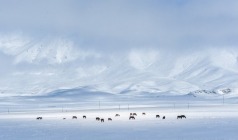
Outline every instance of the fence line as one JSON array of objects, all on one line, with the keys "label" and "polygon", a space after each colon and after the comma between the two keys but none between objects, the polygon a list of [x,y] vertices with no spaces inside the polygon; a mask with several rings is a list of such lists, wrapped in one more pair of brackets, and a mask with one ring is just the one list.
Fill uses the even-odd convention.
[{"label": "fence line", "polygon": [[125,104],[113,105],[107,106],[109,105],[103,105],[101,102],[99,107],[94,105],[90,106],[76,106],[78,105],[72,106],[65,105],[59,106],[61,105],[53,106],[46,106],[42,105],[38,107],[35,107],[29,108],[29,106],[3,106],[0,107],[0,113],[2,114],[21,113],[47,113],[68,112],[93,111],[97,111],[116,110],[114,111],[123,110],[121,111],[130,110],[135,110],[140,109],[144,110],[149,109],[156,109],[160,110],[164,109],[169,110],[173,110],[182,109],[186,110],[195,109],[203,109],[215,107],[214,108],[220,107],[218,108],[224,107],[231,106],[231,105],[237,108],[238,108],[238,104],[193,104],[189,103],[179,104],[173,103],[175,104],[167,104],[147,105],[138,105]]}]

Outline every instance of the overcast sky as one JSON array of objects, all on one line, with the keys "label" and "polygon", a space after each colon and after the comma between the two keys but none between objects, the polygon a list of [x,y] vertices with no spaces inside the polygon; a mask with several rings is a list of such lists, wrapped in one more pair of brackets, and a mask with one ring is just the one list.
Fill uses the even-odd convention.
[{"label": "overcast sky", "polygon": [[82,47],[93,48],[100,50],[119,50],[116,48],[120,47],[120,50],[127,50],[128,48],[149,47],[174,49],[179,48],[191,49],[205,47],[233,47],[238,45],[238,0],[99,0],[12,0],[0,0],[0,34],[19,33],[36,38],[42,38],[46,36],[56,36],[69,38]]}]

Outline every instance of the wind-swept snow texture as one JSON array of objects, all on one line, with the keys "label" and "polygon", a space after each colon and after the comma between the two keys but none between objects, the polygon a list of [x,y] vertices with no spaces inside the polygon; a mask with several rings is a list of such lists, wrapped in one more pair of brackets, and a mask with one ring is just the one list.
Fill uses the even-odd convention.
[{"label": "wind-swept snow texture", "polygon": [[[238,138],[237,132],[238,126],[238,117],[237,106],[231,105],[227,105],[225,106],[215,106],[193,107],[189,109],[185,108],[174,108],[176,109],[168,108],[142,108],[127,110],[108,110],[86,111],[61,112],[49,113],[32,112],[1,114],[0,119],[0,139],[9,140],[50,140],[54,139],[71,140],[128,140],[142,140],[146,139],[155,140],[161,139],[176,140],[237,140]],[[129,120],[129,112],[137,112],[136,120]],[[95,120],[96,117],[104,118],[106,122],[102,123]],[[177,116],[182,114],[186,115],[186,119],[177,119]],[[157,113],[161,116],[166,116],[166,119],[156,118],[155,117]],[[43,120],[35,120],[39,116],[43,116]],[[120,114],[120,117],[115,117],[116,112]],[[77,116],[79,119],[72,119],[72,116]],[[83,115],[87,115],[87,119],[83,119]],[[112,121],[107,121],[108,117],[112,118]],[[146,115],[142,115],[141,112],[146,112]],[[54,110],[47,110],[51,112]]]}]

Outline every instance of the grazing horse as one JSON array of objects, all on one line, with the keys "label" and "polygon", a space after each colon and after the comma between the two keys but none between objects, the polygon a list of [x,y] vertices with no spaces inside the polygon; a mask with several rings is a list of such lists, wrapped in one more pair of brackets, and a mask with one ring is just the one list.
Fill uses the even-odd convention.
[{"label": "grazing horse", "polygon": [[101,122],[104,122],[104,119],[101,119]]},{"label": "grazing horse", "polygon": [[73,116],[72,119],[77,119],[77,116]]},{"label": "grazing horse", "polygon": [[156,115],[156,118],[160,118],[160,115]]},{"label": "grazing horse", "polygon": [[114,116],[117,117],[121,115],[117,114]]},{"label": "grazing horse", "polygon": [[135,117],[134,116],[130,116],[129,119],[130,121],[131,119],[135,120]]},{"label": "grazing horse", "polygon": [[112,119],[110,118],[108,118],[108,121],[112,121]]},{"label": "grazing horse", "polygon": [[186,117],[185,115],[180,115],[176,117],[178,118],[177,119],[187,118]]},{"label": "grazing horse", "polygon": [[38,117],[35,119],[40,120],[42,119],[42,117]]},{"label": "grazing horse", "polygon": [[165,117],[164,115],[162,119],[165,119]]},{"label": "grazing horse", "polygon": [[95,118],[97,119],[95,120],[100,121],[100,118],[98,117]]},{"label": "grazing horse", "polygon": [[86,119],[86,116],[84,114],[83,119]]},{"label": "grazing horse", "polygon": [[135,114],[134,112],[133,115],[137,116],[136,112]]},{"label": "grazing horse", "polygon": [[143,112],[142,115],[146,115],[147,114]]}]

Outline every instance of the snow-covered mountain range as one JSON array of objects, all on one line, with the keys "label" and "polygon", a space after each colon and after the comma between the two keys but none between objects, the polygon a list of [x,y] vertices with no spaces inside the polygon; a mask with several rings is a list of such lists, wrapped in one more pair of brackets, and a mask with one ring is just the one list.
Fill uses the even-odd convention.
[{"label": "snow-covered mountain range", "polygon": [[192,94],[195,96],[211,94],[219,95],[226,94],[230,97],[238,96],[238,50],[233,48],[214,49],[210,48],[208,49],[188,51],[184,50],[162,50],[151,47],[138,49],[130,49],[121,52],[119,47],[117,51],[111,52],[98,49],[87,48],[75,43],[71,40],[63,38],[54,38],[34,39],[27,37],[23,37],[19,35],[10,36],[0,36],[0,63],[1,67],[0,91],[0,96],[25,95],[44,95],[59,89],[79,89],[87,87],[88,90],[119,94],[152,93],[158,95],[162,93],[177,95]]}]

